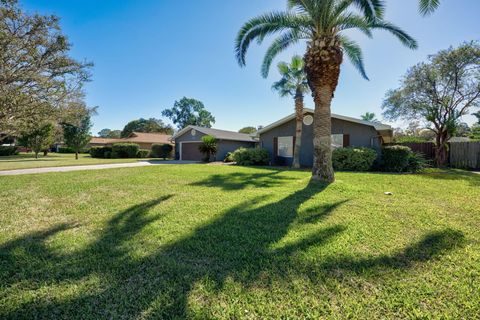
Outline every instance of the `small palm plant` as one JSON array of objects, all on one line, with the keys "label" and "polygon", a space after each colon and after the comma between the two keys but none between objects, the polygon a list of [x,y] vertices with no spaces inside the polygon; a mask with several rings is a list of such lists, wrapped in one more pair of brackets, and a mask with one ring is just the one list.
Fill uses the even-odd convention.
[{"label": "small palm plant", "polygon": [[296,126],[296,133],[294,153],[292,168],[300,168],[300,157],[303,122],[304,96],[309,90],[307,79],[304,69],[304,62],[302,57],[295,55],[289,64],[285,62],[280,62],[278,65],[278,70],[282,78],[273,84],[272,89],[278,92],[283,97],[290,96],[294,98],[295,104]]},{"label": "small palm plant", "polygon": [[217,151],[217,143],[216,138],[212,136],[207,135],[202,137],[202,143],[199,147],[199,151],[203,153],[204,155],[204,160],[205,162],[209,162],[211,161],[213,156],[216,155]]},{"label": "small palm plant", "polygon": [[236,58],[242,68],[246,63],[246,54],[252,41],[256,40],[259,44],[268,36],[279,34],[268,49],[263,62],[262,74],[266,76],[275,57],[289,47],[302,41],[306,41],[307,47],[304,57],[306,74],[315,104],[314,123],[314,155],[312,179],[328,183],[335,181],[332,163],[331,134],[331,103],[339,80],[340,68],[345,54],[364,78],[368,79],[364,68],[362,51],[358,44],[345,35],[346,31],[355,29],[370,37],[374,29],[386,30],[394,35],[405,45],[410,48],[417,48],[417,43],[409,35],[393,24],[383,20],[384,6],[384,0],[287,0],[288,11],[265,14],[254,18],[249,21],[240,29],[236,41]]}]

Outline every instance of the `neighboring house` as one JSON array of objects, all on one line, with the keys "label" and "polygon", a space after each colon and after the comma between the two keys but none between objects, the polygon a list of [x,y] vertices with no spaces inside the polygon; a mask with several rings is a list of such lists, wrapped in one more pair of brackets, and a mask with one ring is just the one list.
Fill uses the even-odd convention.
[{"label": "neighboring house", "polygon": [[[376,122],[371,122],[344,116],[332,114],[332,147],[369,147],[377,149],[381,147],[382,144],[391,142],[393,137],[393,130],[390,126]],[[293,154],[295,142],[295,113],[257,131],[259,139],[260,147],[267,149],[271,156],[272,164],[281,165],[291,165],[293,158]],[[300,162],[302,166],[309,167],[313,165],[313,109],[305,109],[304,114],[302,138],[302,148],[300,158]]]},{"label": "neighboring house", "polygon": [[114,139],[106,138],[92,137],[88,147],[99,146],[110,146],[116,143],[135,143],[139,145],[141,149],[148,149],[150,150],[153,144],[172,144],[171,140],[173,136],[159,133],[149,133],[133,132],[130,136],[126,138],[122,138]]},{"label": "neighboring house", "polygon": [[172,138],[175,142],[175,151],[176,159],[183,160],[201,161],[204,156],[199,150],[199,146],[201,145],[203,136],[208,135],[216,138],[218,150],[214,160],[219,161],[223,161],[228,152],[232,152],[241,147],[250,148],[255,147],[257,140],[252,135],[229,131],[201,127],[190,125],[176,133]]}]

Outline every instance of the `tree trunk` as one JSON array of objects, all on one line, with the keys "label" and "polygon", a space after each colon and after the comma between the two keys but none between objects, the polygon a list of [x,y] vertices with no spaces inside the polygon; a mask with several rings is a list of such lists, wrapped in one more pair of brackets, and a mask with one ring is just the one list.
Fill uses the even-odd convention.
[{"label": "tree trunk", "polygon": [[302,138],[303,120],[304,98],[301,92],[297,91],[295,98],[295,103],[296,125],[296,134],[294,150],[294,156],[293,160],[292,167],[299,170],[300,166],[301,143]]},{"label": "tree trunk", "polygon": [[46,156],[48,155],[48,150],[47,149],[43,151],[43,155]]},{"label": "tree trunk", "polygon": [[36,151],[34,152],[35,156],[35,159],[38,159],[38,153],[40,153]]},{"label": "tree trunk", "polygon": [[75,155],[75,159],[78,160],[78,153],[76,150]]},{"label": "tree trunk", "polygon": [[436,167],[440,168],[445,166],[447,162],[448,152],[448,133],[446,132],[439,132],[436,137],[435,159]]},{"label": "tree trunk", "polygon": [[332,163],[331,130],[331,103],[335,90],[337,86],[340,73],[340,66],[343,60],[343,54],[337,38],[326,37],[318,39],[314,39],[308,44],[307,51],[305,55],[305,69],[312,94],[315,103],[314,124],[314,135],[313,139],[314,149],[314,155],[312,173],[312,180],[316,180],[326,183],[330,183],[334,181],[334,173]]}]

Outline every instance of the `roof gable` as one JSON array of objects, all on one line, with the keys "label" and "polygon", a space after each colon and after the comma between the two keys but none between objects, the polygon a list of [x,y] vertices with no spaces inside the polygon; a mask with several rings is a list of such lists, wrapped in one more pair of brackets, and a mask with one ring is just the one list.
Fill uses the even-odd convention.
[{"label": "roof gable", "polygon": [[190,125],[176,133],[171,139],[175,139],[183,135],[189,131],[189,130],[193,129],[206,135],[212,136],[219,140],[243,141],[246,142],[254,142],[257,140],[249,134],[240,133],[231,131],[210,128],[200,127],[198,126]]},{"label": "roof gable", "polygon": [[[392,130],[392,127],[378,122],[372,122],[341,115],[335,114],[331,114],[331,118],[360,124],[370,126],[374,128],[378,131]],[[265,127],[257,132],[257,134],[261,134],[269,131],[273,129],[294,119],[295,119],[295,113],[292,114],[277,121]],[[314,109],[304,108],[304,114],[309,113],[314,113]]]}]

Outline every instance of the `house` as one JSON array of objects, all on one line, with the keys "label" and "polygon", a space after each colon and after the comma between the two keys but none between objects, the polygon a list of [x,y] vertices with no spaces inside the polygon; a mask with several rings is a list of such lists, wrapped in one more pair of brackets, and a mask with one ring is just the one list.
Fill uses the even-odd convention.
[{"label": "house", "polygon": [[[371,122],[336,114],[332,114],[332,147],[368,147],[379,149],[383,143],[388,143],[392,141],[393,137],[393,131],[391,126],[375,122]],[[291,165],[293,158],[295,131],[295,114],[292,114],[263,128],[257,132],[260,147],[267,149],[271,156],[272,164],[281,165]],[[304,109],[302,140],[302,147],[300,158],[300,165],[310,168],[313,164],[313,109]]]},{"label": "house", "polygon": [[116,139],[106,138],[92,137],[92,138],[88,146],[90,147],[97,146],[110,146],[116,143],[135,143],[139,145],[141,149],[146,149],[150,150],[153,144],[172,144],[171,140],[173,136],[160,133],[150,133],[134,132],[126,138],[120,138]]},{"label": "house", "polygon": [[172,138],[175,142],[175,151],[176,159],[183,160],[201,161],[204,156],[198,149],[202,142],[202,137],[207,135],[215,137],[217,140],[217,146],[218,150],[214,160],[219,161],[223,161],[228,152],[232,152],[241,147],[250,148],[255,147],[257,140],[254,136],[247,134],[229,131],[201,127],[190,125],[175,134]]}]

